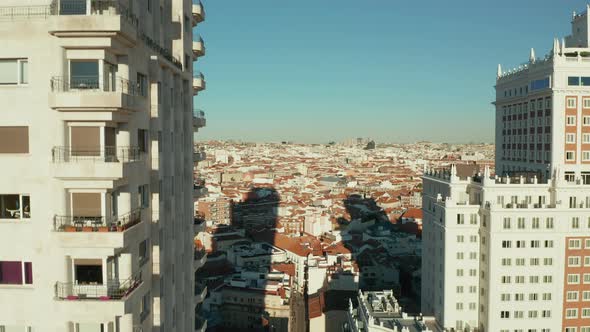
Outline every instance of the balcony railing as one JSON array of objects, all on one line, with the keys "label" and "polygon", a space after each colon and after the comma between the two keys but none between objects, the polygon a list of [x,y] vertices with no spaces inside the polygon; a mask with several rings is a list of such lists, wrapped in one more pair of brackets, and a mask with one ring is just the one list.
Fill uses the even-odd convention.
[{"label": "balcony railing", "polygon": [[98,285],[70,283],[57,282],[55,288],[56,294],[56,298],[62,300],[120,300],[125,298],[141,285],[142,281],[141,276],[133,277],[123,281],[116,279],[107,281],[106,285]]},{"label": "balcony railing", "polygon": [[122,232],[141,222],[141,209],[137,209],[121,216],[105,217],[64,216],[55,216],[54,221],[55,230],[61,232]]},{"label": "balcony railing", "polygon": [[132,25],[138,27],[139,23],[138,17],[132,13],[133,12],[123,5],[117,0],[91,0],[89,9],[86,0],[54,0],[51,4],[47,5],[31,6],[16,6],[0,7],[0,19],[38,18],[46,18],[50,16],[93,15],[119,15]]},{"label": "balcony railing", "polygon": [[[119,0],[92,0],[90,3],[90,10],[88,11],[86,0],[59,0],[59,12],[56,12],[56,15],[87,15],[88,13],[91,15],[119,15],[125,19],[131,24],[135,26],[139,26],[139,19],[125,6],[121,4]],[[54,2],[50,7],[57,8]]]},{"label": "balcony railing", "polygon": [[141,33],[141,38],[147,46],[156,51],[166,59],[175,65],[178,69],[182,70],[183,68],[182,62],[179,59],[175,58],[170,50],[164,47],[163,47],[158,43],[145,34]]},{"label": "balcony railing", "polygon": [[18,6],[0,7],[0,19],[7,19],[11,20],[23,18],[46,18],[54,14],[55,11],[52,6]]},{"label": "balcony railing", "polygon": [[120,92],[129,95],[141,95],[141,90],[138,84],[123,78],[119,77],[109,80],[108,79],[100,80],[99,76],[73,76],[69,77],[61,76],[55,76],[51,78],[50,85],[52,92],[83,92],[87,91],[92,92],[100,91],[107,92]]},{"label": "balcony railing", "polygon": [[99,163],[123,163],[140,161],[143,154],[139,147],[99,147],[93,148],[91,147],[83,149],[79,148],[74,148],[67,146],[62,147],[54,147],[52,150],[52,158],[54,163],[83,162],[91,161]]}]

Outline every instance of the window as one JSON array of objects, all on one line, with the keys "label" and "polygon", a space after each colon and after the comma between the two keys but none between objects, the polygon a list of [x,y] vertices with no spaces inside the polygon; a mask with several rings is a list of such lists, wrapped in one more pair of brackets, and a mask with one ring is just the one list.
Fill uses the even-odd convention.
[{"label": "window", "polygon": [[570,302],[578,301],[578,297],[579,293],[578,291],[568,291],[566,294],[566,299],[569,303]]},{"label": "window", "polygon": [[26,195],[12,194],[7,194],[3,195],[0,195],[0,219],[29,219],[31,215],[30,196]]},{"label": "window", "polygon": [[148,131],[144,129],[138,129],[138,141],[139,151],[145,153],[149,152],[148,151],[149,142]]},{"label": "window", "polygon": [[540,246],[540,241],[538,240],[531,240],[531,248],[539,248]]},{"label": "window", "polygon": [[29,153],[29,132],[28,127],[24,126],[0,126],[0,154],[4,153],[17,154],[25,154]]},{"label": "window", "polygon": [[463,225],[464,223],[464,214],[457,214],[457,224],[459,225]]},{"label": "window", "polygon": [[575,151],[566,151],[566,160],[569,161],[575,161]]},{"label": "window", "polygon": [[579,239],[569,239],[568,242],[568,248],[571,249],[581,249],[581,240]]},{"label": "window", "polygon": [[523,218],[518,218],[517,221],[517,225],[518,229],[524,229],[525,227],[525,219]]},{"label": "window", "polygon": [[502,243],[502,248],[511,248],[511,244],[512,242],[507,240],[503,240]]},{"label": "window", "polygon": [[98,60],[71,60],[70,63],[70,75],[69,86],[64,87],[67,89],[98,89],[100,81],[99,80],[99,65]]},{"label": "window", "polygon": [[567,277],[567,283],[570,284],[579,284],[579,274],[568,274]]},{"label": "window", "polygon": [[567,116],[566,119],[566,125],[571,126],[575,126],[576,124],[576,117],[574,116]]},{"label": "window", "polygon": [[579,86],[580,84],[580,77],[570,77],[572,76],[568,77],[568,85],[571,86]]},{"label": "window", "polygon": [[[584,116],[583,119],[583,126],[590,126],[590,116]],[[587,100],[590,102],[590,99]]]},{"label": "window", "polygon": [[510,314],[509,311],[501,311],[501,315],[500,318],[510,318]]},{"label": "window", "polygon": [[[578,217],[572,217],[571,221],[571,225],[573,229],[579,229],[580,226],[579,219]],[[574,204],[575,206],[575,203]]]},{"label": "window", "polygon": [[530,293],[529,296],[529,301],[537,301],[538,299],[538,294],[536,293]]},{"label": "window", "polygon": [[146,185],[142,185],[138,187],[138,195],[139,203],[138,205],[143,208],[146,208],[150,206],[149,198],[150,194],[149,191],[149,187],[146,183]]},{"label": "window", "polygon": [[458,235],[457,238],[457,242],[459,243],[463,243],[464,241],[464,236],[462,235]]},{"label": "window", "polygon": [[151,295],[149,291],[142,297],[140,307],[141,308],[140,317],[142,321],[149,315],[151,307]]},{"label": "window", "polygon": [[459,310],[463,310],[463,303],[459,302],[457,303],[456,304],[456,309]]},{"label": "window", "polygon": [[532,221],[532,228],[535,229],[539,229],[540,224],[539,219],[540,218],[533,218]]},{"label": "window", "polygon": [[574,139],[576,138],[575,134],[571,133],[566,133],[566,143],[571,143],[569,144],[575,143],[576,140]]},{"label": "window", "polygon": [[525,259],[523,258],[516,258],[515,261],[516,261],[516,265],[519,266],[524,266],[525,264]]},{"label": "window", "polygon": [[546,228],[549,229],[553,229],[554,226],[553,219],[552,217],[548,217],[546,220]]},{"label": "window", "polygon": [[580,266],[580,256],[569,256],[567,260],[567,266],[571,266],[576,267]]},{"label": "window", "polygon": [[506,229],[510,229],[510,218],[504,218],[503,221],[503,228]]},{"label": "window", "polygon": [[566,310],[566,319],[573,319],[578,317],[578,309],[576,308],[569,308],[567,309]]},{"label": "window", "polygon": [[139,261],[139,265],[142,266],[149,260],[149,252],[148,240],[146,239],[139,244],[138,257]]},{"label": "window", "polygon": [[511,277],[509,276],[502,276],[501,279],[501,283],[506,284],[512,283],[511,282]]},{"label": "window", "polygon": [[582,135],[582,143],[586,144],[590,144],[590,134],[584,133]]},{"label": "window", "polygon": [[590,151],[582,151],[582,160],[585,161],[589,161],[590,159]]},{"label": "window", "polygon": [[141,96],[146,97],[148,92],[148,87],[147,76],[143,74],[138,72],[137,75],[137,85],[138,91]]},{"label": "window", "polygon": [[552,298],[552,294],[550,293],[543,293],[543,300],[546,301],[550,301]]},{"label": "window", "polygon": [[503,265],[501,266],[510,266],[511,264],[511,259],[509,258],[502,258],[501,264]]},{"label": "window", "polygon": [[471,214],[470,217],[470,224],[473,225],[477,225],[477,214]]},{"label": "window", "polygon": [[15,85],[28,84],[28,59],[0,59],[0,85]]},{"label": "window", "polygon": [[510,301],[510,294],[506,293],[502,293],[504,294],[501,294],[501,301]]},{"label": "window", "polygon": [[566,100],[567,108],[576,108],[576,103],[577,99],[573,97],[568,97]]},{"label": "window", "polygon": [[590,291],[582,291],[582,301],[590,301]]},{"label": "window", "polygon": [[456,289],[456,293],[463,293],[464,289],[463,286],[457,286]]},{"label": "window", "polygon": [[553,265],[552,264],[552,258],[544,258],[544,265],[549,266]]},{"label": "window", "polygon": [[458,260],[463,260],[464,258],[464,253],[462,252],[457,252],[456,255]]},{"label": "window", "polygon": [[590,273],[584,273],[583,276],[583,283],[586,284],[590,284]]},{"label": "window", "polygon": [[19,285],[26,284],[33,284],[32,263],[28,262],[14,261],[0,261],[0,284]]}]

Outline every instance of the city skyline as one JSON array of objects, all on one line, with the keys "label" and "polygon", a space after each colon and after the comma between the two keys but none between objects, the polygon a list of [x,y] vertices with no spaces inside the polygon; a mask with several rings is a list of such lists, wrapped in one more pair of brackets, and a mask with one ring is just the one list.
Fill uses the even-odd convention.
[{"label": "city skyline", "polygon": [[[378,142],[403,143],[421,140],[455,143],[493,142],[493,101],[495,94],[493,86],[498,62],[507,70],[518,66],[518,59],[526,59],[532,47],[541,58],[551,50],[553,37],[560,38],[568,33],[567,25],[560,23],[571,16],[573,8],[581,12],[587,3],[576,0],[567,6],[547,1],[535,2],[536,6],[530,9],[530,2],[479,4],[457,1],[450,5],[434,3],[407,4],[403,7],[381,1],[365,2],[342,1],[337,8],[328,2],[317,3],[302,1],[279,5],[267,0],[245,3],[231,0],[207,3],[207,15],[216,19],[196,31],[205,39],[208,54],[215,55],[200,60],[200,68],[207,73],[208,91],[201,96],[197,106],[206,111],[209,123],[198,140],[289,141],[300,143],[323,143],[355,137],[370,137]],[[421,78],[421,73],[431,74]]]}]

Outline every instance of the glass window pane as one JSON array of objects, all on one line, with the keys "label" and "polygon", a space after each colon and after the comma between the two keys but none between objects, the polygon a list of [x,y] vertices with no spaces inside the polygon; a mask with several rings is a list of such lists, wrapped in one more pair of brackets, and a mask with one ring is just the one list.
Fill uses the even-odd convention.
[{"label": "glass window pane", "polygon": [[90,88],[98,89],[99,81],[99,66],[97,60],[90,60],[88,61],[72,61],[70,65],[70,82],[71,88],[79,89]]},{"label": "glass window pane", "polygon": [[0,84],[18,84],[18,75],[17,60],[0,60]]},{"label": "glass window pane", "polygon": [[20,214],[19,195],[0,195],[0,218],[6,218],[13,219],[20,218]]},{"label": "glass window pane", "polygon": [[22,263],[19,261],[0,261],[0,284],[22,284]]},{"label": "glass window pane", "polygon": [[581,85],[584,86],[590,86],[590,77],[581,77]]},{"label": "glass window pane", "polygon": [[23,84],[28,84],[28,61],[26,60],[21,60],[20,63],[20,83]]},{"label": "glass window pane", "polygon": [[580,78],[578,77],[568,77],[568,85],[571,86],[579,86],[580,84]]}]

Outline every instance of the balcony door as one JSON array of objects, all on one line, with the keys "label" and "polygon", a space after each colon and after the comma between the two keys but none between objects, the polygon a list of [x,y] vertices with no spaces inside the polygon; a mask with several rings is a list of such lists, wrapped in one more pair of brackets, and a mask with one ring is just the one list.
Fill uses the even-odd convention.
[{"label": "balcony door", "polygon": [[99,68],[99,60],[70,60],[70,67],[69,88],[77,90],[94,89],[99,89],[100,85]]},{"label": "balcony door", "polygon": [[87,5],[87,0],[59,0],[59,11],[60,15],[86,15],[88,6]]}]

